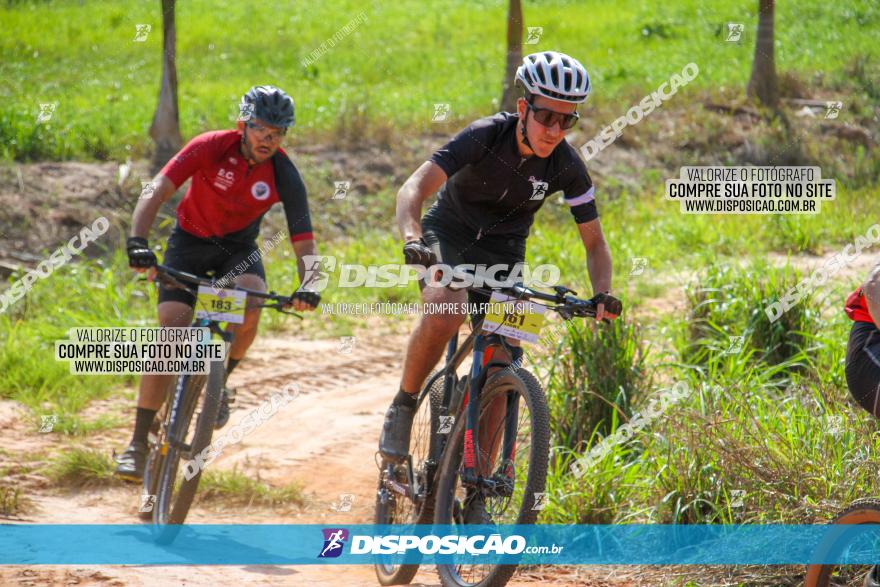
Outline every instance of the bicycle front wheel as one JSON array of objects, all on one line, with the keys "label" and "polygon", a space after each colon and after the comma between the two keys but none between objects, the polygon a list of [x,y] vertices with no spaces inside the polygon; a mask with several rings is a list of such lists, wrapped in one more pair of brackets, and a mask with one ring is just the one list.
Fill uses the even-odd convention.
[{"label": "bicycle front wheel", "polygon": [[[182,375],[177,392],[183,394],[179,412],[170,423],[168,434],[162,446],[165,454],[158,479],[156,503],[153,514],[154,524],[159,527],[158,542],[167,543],[174,539],[185,520],[195,495],[203,469],[193,459],[210,444],[214,425],[218,415],[224,376],[223,361],[212,361],[208,375]],[[186,461],[182,471],[180,467],[181,460]],[[200,393],[206,387],[206,393]]]},{"label": "bicycle front wheel", "polygon": [[[436,498],[434,522],[440,525],[462,525],[469,522],[471,510],[481,501],[486,512],[480,523],[505,524],[533,524],[537,519],[546,481],[549,450],[549,414],[543,390],[537,380],[527,371],[505,369],[490,376],[481,392],[479,440],[474,439],[477,468],[495,484],[495,489],[471,488],[463,486],[460,473],[462,469],[466,420],[463,410],[456,422],[442,459],[435,488]],[[470,587],[503,587],[516,572],[516,565],[437,565],[443,586]]]},{"label": "bicycle front wheel", "polygon": [[[865,577],[873,567],[865,565],[817,565],[808,565],[804,587],[830,587],[861,586],[865,584]],[[859,500],[832,519],[831,524],[840,525],[880,524],[880,500],[874,499]],[[840,534],[821,547],[823,552],[842,554],[844,558],[856,548],[865,548],[863,544],[856,545],[852,543],[852,538],[848,539],[845,533]],[[880,552],[880,545],[873,545],[872,553]]]}]

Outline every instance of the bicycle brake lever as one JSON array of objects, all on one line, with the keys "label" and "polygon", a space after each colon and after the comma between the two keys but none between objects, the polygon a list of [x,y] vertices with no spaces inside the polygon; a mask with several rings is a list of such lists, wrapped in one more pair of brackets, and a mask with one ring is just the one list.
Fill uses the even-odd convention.
[{"label": "bicycle brake lever", "polygon": [[570,293],[574,296],[577,296],[577,292],[566,287],[561,285],[557,285],[552,287],[560,300],[563,300],[566,295]]},{"label": "bicycle brake lever", "polygon": [[260,308],[266,308],[273,309],[281,313],[294,316],[302,320],[304,317],[300,314],[294,311],[286,310],[285,311],[284,306],[281,302],[277,302],[272,304],[261,304],[257,306]]}]

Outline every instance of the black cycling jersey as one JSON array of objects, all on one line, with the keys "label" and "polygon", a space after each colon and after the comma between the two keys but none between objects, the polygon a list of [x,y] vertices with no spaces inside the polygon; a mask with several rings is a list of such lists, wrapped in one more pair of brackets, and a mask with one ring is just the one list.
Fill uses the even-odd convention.
[{"label": "black cycling jersey", "polygon": [[439,166],[448,177],[439,194],[437,208],[443,217],[463,223],[479,235],[508,235],[526,237],[536,214],[548,196],[561,190],[577,223],[588,222],[598,217],[592,182],[586,167],[573,148],[564,139],[546,159],[535,156],[522,158],[517,147],[516,130],[518,115],[503,112],[476,121],[463,130],[444,146],[433,154],[430,160]]}]

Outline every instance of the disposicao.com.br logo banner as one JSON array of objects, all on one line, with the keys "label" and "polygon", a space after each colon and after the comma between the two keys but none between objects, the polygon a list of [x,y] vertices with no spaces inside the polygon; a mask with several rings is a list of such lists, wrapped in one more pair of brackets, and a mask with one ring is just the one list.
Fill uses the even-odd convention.
[{"label": "disposicao.com.br logo banner", "polygon": [[339,527],[312,525],[184,525],[172,544],[158,545],[151,525],[46,525],[12,524],[0,526],[0,564],[85,564],[230,565],[267,564],[290,565],[315,564],[572,564],[695,564],[704,565],[775,564],[875,564],[879,558],[880,528],[874,526],[792,525],[670,525],[398,526],[354,525]]}]

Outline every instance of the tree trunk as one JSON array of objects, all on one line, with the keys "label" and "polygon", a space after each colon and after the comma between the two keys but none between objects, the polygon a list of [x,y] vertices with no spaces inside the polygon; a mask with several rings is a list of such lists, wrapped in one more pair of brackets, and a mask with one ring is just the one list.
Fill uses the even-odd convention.
[{"label": "tree trunk", "polygon": [[756,97],[760,102],[769,107],[775,109],[778,105],[779,96],[774,57],[774,0],[759,0],[759,17],[754,59],[751,76],[747,89],[747,96]]},{"label": "tree trunk", "polygon": [[163,52],[162,79],[158,105],[149,132],[155,143],[155,151],[152,162],[153,172],[156,172],[179,151],[182,145],[182,138],[180,133],[177,95],[176,54],[175,0],[162,0],[163,30]]},{"label": "tree trunk", "polygon": [[522,9],[520,0],[510,0],[507,21],[507,55],[506,70],[503,85],[503,91],[500,106],[500,111],[516,112],[516,101],[519,96],[514,84],[514,78],[516,71],[522,60],[522,38],[523,34]]}]

